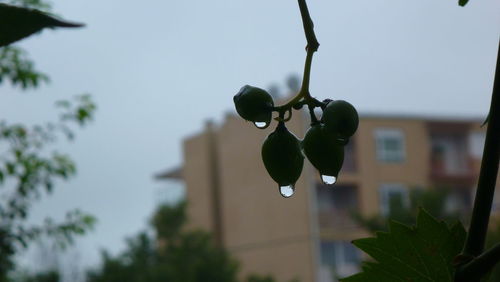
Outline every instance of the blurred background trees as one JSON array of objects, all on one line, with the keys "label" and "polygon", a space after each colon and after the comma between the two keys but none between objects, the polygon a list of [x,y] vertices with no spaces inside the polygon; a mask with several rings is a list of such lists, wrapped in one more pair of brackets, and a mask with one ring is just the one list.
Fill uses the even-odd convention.
[{"label": "blurred background trees", "polygon": [[448,223],[452,223],[457,220],[461,220],[463,222],[467,222],[467,219],[457,211],[446,209],[446,200],[449,194],[446,189],[411,189],[409,195],[409,199],[405,199],[400,195],[389,198],[389,207],[386,216],[380,214],[368,216],[364,216],[357,212],[353,212],[352,215],[356,222],[371,233],[375,233],[377,231],[387,231],[388,223],[391,219],[408,225],[415,224],[418,211],[419,208],[423,208],[438,219],[446,221]]},{"label": "blurred background trees", "polygon": [[[53,238],[58,245],[63,246],[73,241],[74,236],[83,234],[92,227],[95,221],[94,217],[75,209],[67,213],[65,219],[61,222],[56,222],[48,217],[43,223],[35,224],[29,222],[30,211],[34,203],[53,192],[53,188],[60,180],[67,180],[76,174],[76,165],[68,155],[57,151],[55,147],[61,136],[73,141],[74,135],[73,123],[83,127],[92,119],[96,106],[88,95],[79,95],[73,100],[58,101],[56,105],[59,113],[59,119],[54,122],[42,122],[32,125],[9,122],[0,117],[0,281],[8,281],[11,273],[14,268],[14,256],[22,250],[26,248],[34,241],[42,237]],[[16,46],[9,45],[0,48],[0,86],[8,85],[12,87],[18,87],[22,90],[35,89],[41,84],[49,81],[48,75],[36,70],[26,51]],[[50,9],[50,5],[43,1],[35,0],[15,0],[6,2],[29,8]],[[57,272],[48,272],[25,278],[26,281],[55,281],[59,278]],[[10,29],[13,33],[17,31]]]},{"label": "blurred background trees", "polygon": [[[115,257],[104,251],[102,253],[102,264],[97,268],[89,271],[87,278],[89,282],[140,281],[161,282],[188,282],[207,281],[232,282],[241,281],[238,279],[239,263],[225,250],[217,246],[210,233],[200,230],[187,230],[185,226],[187,222],[186,203],[182,202],[175,205],[160,205],[150,221],[151,232],[143,231],[128,240],[126,249]],[[273,277],[253,274],[244,279],[245,282],[276,282]]]},{"label": "blurred background trees", "polygon": [[174,206],[163,205],[158,208],[150,222],[155,236],[144,231],[134,237],[127,240],[127,249],[114,258],[105,251],[102,254],[102,267],[90,272],[88,278],[90,282],[109,281],[184,281],[188,282],[201,281],[215,281],[228,282],[237,281],[238,263],[230,257],[228,253],[215,245],[210,234],[203,231],[190,231],[184,230],[186,219],[185,203],[181,203]]}]

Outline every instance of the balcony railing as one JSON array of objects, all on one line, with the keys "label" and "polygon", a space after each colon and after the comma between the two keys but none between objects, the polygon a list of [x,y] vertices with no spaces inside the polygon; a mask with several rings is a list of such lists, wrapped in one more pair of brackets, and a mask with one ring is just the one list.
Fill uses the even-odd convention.
[{"label": "balcony railing", "polygon": [[466,160],[461,163],[455,163],[451,164],[438,156],[433,155],[431,159],[431,169],[430,173],[431,179],[436,181],[447,182],[458,182],[469,183],[474,182],[477,176],[473,169],[473,160],[464,156],[462,157]]},{"label": "balcony railing", "polygon": [[468,183],[474,181],[475,177],[473,169],[473,161],[469,154],[467,142],[466,133],[462,132],[446,132],[444,133],[435,133],[431,134],[431,142],[432,148],[431,152],[430,175],[431,179],[441,182],[466,182]]},{"label": "balcony railing", "polygon": [[323,210],[319,211],[318,216],[320,228],[322,230],[336,232],[344,232],[350,229],[358,229],[360,226],[353,219],[351,215],[351,211],[346,210],[342,209],[333,209],[329,210]]}]

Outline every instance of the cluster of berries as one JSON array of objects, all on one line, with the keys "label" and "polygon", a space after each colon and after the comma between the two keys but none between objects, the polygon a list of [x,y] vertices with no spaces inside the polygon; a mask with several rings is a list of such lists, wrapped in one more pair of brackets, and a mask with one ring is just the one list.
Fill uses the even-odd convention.
[{"label": "cluster of berries", "polygon": [[[273,180],[278,183],[281,195],[286,198],[292,196],[295,190],[294,186],[301,174],[303,167],[304,155],[319,172],[322,180],[326,184],[333,185],[336,181],[344,159],[344,147],[355,132],[358,126],[359,120],[356,109],[348,102],[341,100],[327,100],[320,102],[311,97],[297,101],[292,107],[299,110],[304,104],[308,104],[311,117],[311,126],[305,135],[304,139],[300,140],[285,127],[286,120],[281,116],[277,118],[278,124],[275,130],[268,135],[262,146],[262,158],[267,171]],[[259,128],[267,128],[271,123],[273,111],[282,112],[280,108],[274,106],[274,102],[270,94],[264,90],[253,86],[245,85],[233,98],[237,112],[244,119],[252,122]],[[317,120],[314,113],[314,107],[320,107],[322,111],[321,119]],[[317,103],[307,103],[313,100]]]}]

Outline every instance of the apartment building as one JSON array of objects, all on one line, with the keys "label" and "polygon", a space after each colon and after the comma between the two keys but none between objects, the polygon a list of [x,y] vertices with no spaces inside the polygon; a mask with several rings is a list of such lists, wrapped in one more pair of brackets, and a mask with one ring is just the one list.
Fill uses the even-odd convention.
[{"label": "apartment building", "polygon": [[[306,160],[302,175],[296,185],[296,193],[290,198],[283,198],[278,191],[278,187],[267,174],[261,159],[261,143],[273,129],[273,125],[263,131],[234,115],[228,115],[223,123],[219,125],[208,122],[203,131],[184,140],[184,164],[179,168],[156,175],[160,179],[171,179],[184,182],[191,227],[212,231],[217,241],[242,262],[242,276],[250,273],[271,274],[280,281],[287,281],[295,278],[305,282],[311,281],[326,282],[334,281],[334,275],[345,276],[357,271],[362,254],[350,244],[351,240],[369,235],[352,220],[351,211],[355,210],[364,215],[385,214],[389,212],[391,200],[397,197],[407,204],[410,189],[451,189],[446,204],[447,209],[465,212],[471,208],[486,131],[480,128],[481,119],[442,118],[396,115],[361,115],[359,130],[345,148],[345,160],[336,185],[328,186],[323,184],[314,168]],[[300,113],[296,113],[286,126],[301,139],[308,127],[308,118]]]}]

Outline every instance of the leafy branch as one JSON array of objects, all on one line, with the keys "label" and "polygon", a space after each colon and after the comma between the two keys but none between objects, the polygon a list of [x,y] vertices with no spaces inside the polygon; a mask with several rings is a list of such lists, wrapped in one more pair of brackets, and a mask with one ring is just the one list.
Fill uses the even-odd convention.
[{"label": "leafy branch", "polygon": [[46,11],[50,11],[50,10],[52,6],[51,4],[45,1],[41,0],[10,0],[5,2],[14,5],[21,6],[26,8],[37,9]]},{"label": "leafy branch", "polygon": [[9,80],[13,86],[20,86],[22,89],[35,88],[42,82],[49,82],[49,79],[47,75],[35,70],[33,62],[28,57],[26,52],[22,48],[11,46],[0,48],[0,84],[5,80]]},{"label": "leafy branch", "polygon": [[0,260],[0,281],[12,267],[11,257],[21,249],[27,247],[30,242],[44,235],[53,238],[61,247],[72,243],[74,236],[82,234],[92,228],[95,222],[95,218],[78,210],[67,213],[64,221],[56,222],[49,218],[39,225],[29,224],[26,220],[29,216],[33,203],[39,200],[45,195],[51,194],[56,182],[69,179],[76,174],[76,165],[68,155],[57,152],[47,152],[50,147],[61,135],[69,140],[73,140],[74,134],[70,123],[75,123],[81,126],[87,124],[94,114],[96,107],[87,95],[76,97],[76,102],[64,101],[59,101],[58,105],[62,110],[59,121],[36,125],[30,127],[20,124],[11,124],[0,120],[0,252],[2,256]]}]

